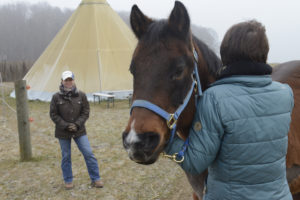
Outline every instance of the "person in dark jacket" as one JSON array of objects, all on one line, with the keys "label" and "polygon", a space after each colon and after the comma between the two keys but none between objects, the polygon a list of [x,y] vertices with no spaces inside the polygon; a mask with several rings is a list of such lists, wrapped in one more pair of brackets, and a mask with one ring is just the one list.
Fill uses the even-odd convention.
[{"label": "person in dark jacket", "polygon": [[[294,103],[292,90],[288,85],[273,81],[271,77],[272,68],[266,63],[269,47],[264,25],[253,20],[240,23],[233,26],[226,33],[221,45],[221,58],[224,66],[219,72],[218,80],[205,91],[199,101],[193,124],[189,133],[189,145],[184,153],[184,160],[180,165],[183,169],[191,174],[199,174],[208,168],[208,175],[206,185],[206,192],[204,200],[280,200],[292,200],[286,177],[286,157],[288,141],[288,133],[291,120],[291,114]],[[172,154],[179,152],[185,143],[177,135],[165,150],[167,154]]]},{"label": "person in dark jacket", "polygon": [[90,109],[88,100],[84,92],[78,91],[75,84],[74,75],[71,71],[66,71],[62,73],[62,77],[61,84],[59,88],[59,92],[55,93],[52,98],[50,106],[50,116],[55,124],[55,137],[58,138],[61,147],[62,157],[61,166],[66,189],[73,189],[73,180],[71,158],[71,141],[73,138],[84,157],[88,171],[91,181],[92,186],[99,188],[103,188],[103,183],[100,179],[98,163],[93,153],[86,134],[85,123],[89,117],[89,113]]}]

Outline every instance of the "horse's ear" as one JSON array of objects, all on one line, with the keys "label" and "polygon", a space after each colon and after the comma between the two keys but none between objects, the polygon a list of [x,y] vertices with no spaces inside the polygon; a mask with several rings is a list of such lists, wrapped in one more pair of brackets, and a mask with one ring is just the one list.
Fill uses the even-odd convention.
[{"label": "horse's ear", "polygon": [[131,10],[130,19],[131,27],[137,38],[140,39],[145,32],[146,32],[148,27],[153,21],[142,13],[138,7],[137,5],[134,5]]},{"label": "horse's ear", "polygon": [[168,24],[172,31],[178,34],[184,38],[185,38],[188,36],[190,29],[190,19],[187,11],[185,7],[181,2],[177,1],[176,0],[175,5],[170,15],[168,20]]}]

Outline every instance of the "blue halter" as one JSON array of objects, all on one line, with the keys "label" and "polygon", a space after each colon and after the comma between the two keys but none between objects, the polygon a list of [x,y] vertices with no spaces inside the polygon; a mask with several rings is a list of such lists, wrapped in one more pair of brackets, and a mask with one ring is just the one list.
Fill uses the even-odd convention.
[{"label": "blue halter", "polygon": [[[177,121],[180,115],[187,105],[192,95],[193,91],[196,85],[197,93],[195,97],[197,99],[198,97],[202,96],[202,92],[199,74],[198,73],[197,65],[198,61],[198,55],[194,48],[193,50],[195,62],[194,60],[194,68],[192,76],[193,80],[191,87],[189,91],[184,100],[183,104],[181,104],[173,114],[167,112],[158,106],[148,101],[144,100],[135,100],[132,105],[131,107],[130,114],[132,113],[133,108],[138,107],[142,107],[152,111],[166,120],[167,125],[171,132],[171,136],[169,142],[172,142],[173,139],[175,134],[177,125]],[[171,157],[176,162],[182,162],[184,158],[183,154],[186,149],[188,145],[188,139],[184,142],[183,148],[180,152],[175,154],[172,156],[168,156],[166,157]],[[179,158],[180,160],[176,159]]]}]

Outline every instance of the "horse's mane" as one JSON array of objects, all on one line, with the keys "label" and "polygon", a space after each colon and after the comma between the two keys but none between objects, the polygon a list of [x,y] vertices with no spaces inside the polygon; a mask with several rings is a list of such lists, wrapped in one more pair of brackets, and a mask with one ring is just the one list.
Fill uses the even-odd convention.
[{"label": "horse's mane", "polygon": [[193,35],[193,40],[197,45],[201,52],[207,64],[210,74],[214,76],[215,77],[217,77],[217,73],[220,68],[222,67],[222,63],[220,59],[215,53],[215,52],[210,49],[206,44],[199,39]]}]

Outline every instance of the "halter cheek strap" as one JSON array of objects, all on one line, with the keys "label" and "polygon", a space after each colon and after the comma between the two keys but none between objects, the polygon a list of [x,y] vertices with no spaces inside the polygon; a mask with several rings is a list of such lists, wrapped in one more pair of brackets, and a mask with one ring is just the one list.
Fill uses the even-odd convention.
[{"label": "halter cheek strap", "polygon": [[197,66],[198,60],[198,55],[196,51],[195,50],[194,48],[193,51],[195,61],[194,66],[194,70],[193,74],[195,75],[198,87],[197,86],[198,91],[198,95],[201,96],[202,96],[202,92],[203,94],[202,89],[200,79]]},{"label": "halter cheek strap", "polygon": [[[169,141],[167,142],[172,142],[173,139],[176,132],[177,121],[180,115],[187,105],[192,95],[193,91],[196,85],[197,93],[198,94],[194,97],[197,98],[203,95],[202,94],[201,84],[197,68],[198,56],[198,55],[194,48],[193,51],[195,60],[194,63],[194,68],[192,76],[193,78],[192,84],[183,102],[177,109],[174,113],[169,113],[163,109],[156,105],[146,100],[135,100],[132,105],[131,107],[130,114],[132,113],[133,108],[138,107],[146,108],[147,109],[155,113],[160,116],[166,120],[167,125],[171,132],[171,136]],[[181,151],[171,156],[167,155],[164,155],[172,159],[176,162],[183,162],[184,158],[184,152],[186,149],[188,145],[188,137],[185,142]]]}]

